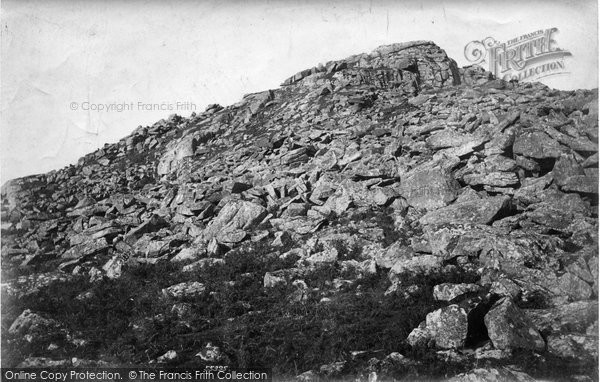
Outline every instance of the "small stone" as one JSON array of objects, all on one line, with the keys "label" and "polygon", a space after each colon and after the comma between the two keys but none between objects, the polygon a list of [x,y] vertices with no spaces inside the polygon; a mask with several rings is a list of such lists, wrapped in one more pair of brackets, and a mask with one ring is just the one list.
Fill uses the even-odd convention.
[{"label": "small stone", "polygon": [[506,367],[501,367],[497,368],[478,368],[465,373],[460,374],[448,380],[448,382],[500,382],[504,381],[519,382],[535,382],[536,380],[524,372],[517,371]]},{"label": "small stone", "polygon": [[198,357],[205,362],[217,362],[222,361],[225,357],[218,346],[213,345],[210,341],[202,348],[203,349],[194,356]]},{"label": "small stone", "polygon": [[186,297],[195,297],[203,295],[206,291],[206,287],[200,282],[195,281],[193,282],[183,282],[169,287],[162,290],[163,295],[168,297],[172,297],[178,299]]},{"label": "small stone", "polygon": [[177,352],[173,350],[170,350],[156,359],[157,363],[165,363],[170,362],[176,359],[178,356]]}]

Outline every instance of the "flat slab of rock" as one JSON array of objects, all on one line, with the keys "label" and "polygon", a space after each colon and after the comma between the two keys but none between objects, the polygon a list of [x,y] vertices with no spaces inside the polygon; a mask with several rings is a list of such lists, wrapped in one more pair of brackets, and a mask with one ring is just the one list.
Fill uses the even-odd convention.
[{"label": "flat slab of rock", "polygon": [[70,248],[61,255],[62,258],[67,259],[77,259],[98,254],[107,250],[109,246],[105,238],[104,237],[95,240],[91,240]]},{"label": "flat slab of rock", "polygon": [[580,175],[575,175],[567,178],[564,182],[561,188],[565,191],[574,192],[594,194],[598,194],[598,183],[599,179],[598,176]]},{"label": "flat slab of rock", "polygon": [[247,236],[247,232],[243,230],[239,229],[231,229],[222,231],[217,234],[216,238],[218,242],[227,245],[232,245],[241,242]]},{"label": "flat slab of rock", "polygon": [[449,130],[442,130],[431,135],[426,141],[429,146],[436,150],[439,149],[453,147],[457,147],[469,142],[473,140],[473,137],[469,134],[463,134],[457,131]]},{"label": "flat slab of rock", "polygon": [[559,143],[542,131],[531,131],[518,136],[515,140],[513,147],[513,152],[531,158],[541,159],[550,158],[559,158],[563,150]]},{"label": "flat slab of rock", "polygon": [[462,224],[488,224],[492,222],[494,218],[507,204],[510,198],[506,196],[496,196],[492,197],[479,199],[472,199],[462,202],[457,202],[446,207],[429,212],[419,220],[421,224],[425,225]]},{"label": "flat slab of rock", "polygon": [[472,185],[486,185],[498,187],[504,187],[517,185],[519,183],[519,179],[515,173],[509,172],[496,171],[485,174],[471,174],[465,175],[463,179],[467,184]]},{"label": "flat slab of rock", "polygon": [[443,259],[440,257],[432,255],[408,256],[405,255],[395,261],[390,271],[390,275],[407,273],[416,274],[427,274],[433,271],[441,268]]},{"label": "flat slab of rock", "polygon": [[[230,202],[222,208],[220,212],[203,232],[204,239],[209,240],[217,236],[223,232],[232,232],[240,230],[246,230],[258,223],[267,215],[267,210],[262,206],[252,202],[240,200]],[[237,235],[234,239],[238,239]]]},{"label": "flat slab of rock", "polygon": [[271,218],[270,223],[280,231],[289,231],[294,232],[300,234],[304,234],[311,233],[316,231],[327,221],[323,218],[313,218],[302,216],[291,218],[282,219],[284,218],[272,219]]}]

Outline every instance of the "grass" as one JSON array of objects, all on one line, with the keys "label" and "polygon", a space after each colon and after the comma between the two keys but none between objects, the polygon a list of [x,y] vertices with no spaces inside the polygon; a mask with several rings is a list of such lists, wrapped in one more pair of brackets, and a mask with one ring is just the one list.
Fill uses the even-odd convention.
[{"label": "grass", "polygon": [[[271,367],[276,376],[289,377],[333,362],[346,361],[342,375],[356,375],[374,366],[382,374],[406,380],[441,378],[467,370],[474,365],[466,363],[448,363],[438,359],[434,351],[425,349],[413,349],[404,341],[409,333],[432,311],[444,305],[433,300],[433,286],[446,282],[475,282],[478,276],[462,272],[441,273],[424,276],[401,276],[403,286],[417,285],[418,294],[407,297],[384,294],[390,283],[384,270],[356,278],[353,282],[335,289],[332,280],[347,277],[339,262],[319,265],[299,278],[307,284],[306,299],[294,301],[290,298],[297,290],[290,279],[286,284],[271,288],[263,288],[264,273],[294,267],[294,259],[285,259],[279,255],[289,248],[273,248],[267,239],[256,243],[247,243],[227,253],[224,264],[192,272],[181,272],[182,264],[163,262],[153,265],[126,266],[122,278],[91,283],[81,277],[54,285],[20,299],[3,295],[2,338],[2,363],[12,367],[29,356],[48,356],[55,358],[101,359],[117,364],[145,364],[170,350],[175,350],[179,356],[168,366],[185,367],[202,367],[207,364],[194,355],[208,342],[218,345],[226,358],[222,363],[237,367]],[[32,343],[5,334],[12,321],[26,308],[62,323],[65,332],[54,332]],[[182,282],[196,280],[204,283],[210,293],[178,301],[161,296],[161,289]],[[392,352],[398,352],[421,362],[412,366],[387,364],[380,360]],[[333,242],[341,257],[360,259],[360,250],[341,242]],[[182,318],[172,312],[172,306],[179,302],[188,303],[192,311]],[[352,351],[369,351],[377,356],[377,360],[370,360],[372,356],[354,359],[350,356]],[[77,346],[67,341],[63,333],[87,340],[85,344]],[[51,352],[46,349],[50,343],[59,344],[59,349]],[[83,292],[91,292],[90,299],[76,299]],[[524,362],[535,363],[535,359],[523,357]]]},{"label": "grass", "polygon": [[[425,285],[422,296],[408,300],[383,294],[389,285],[385,271],[370,275],[336,291],[332,290],[332,280],[343,276],[339,264],[320,265],[303,279],[308,286],[306,300],[293,302],[288,297],[297,289],[292,283],[269,289],[262,287],[264,273],[290,268],[294,262],[280,259],[279,254],[264,241],[245,245],[226,254],[224,265],[189,273],[181,273],[181,266],[166,261],[155,265],[140,265],[126,268],[122,278],[93,283],[81,278],[54,285],[21,299],[5,297],[2,323],[4,334],[14,318],[27,308],[62,323],[67,332],[86,341],[86,345],[76,346],[57,334],[32,343],[5,335],[2,339],[2,359],[5,365],[14,365],[29,356],[48,356],[47,346],[53,342],[61,346],[51,356],[59,358],[74,357],[92,359],[103,359],[121,364],[143,364],[173,349],[180,355],[173,366],[199,366],[203,364],[194,355],[208,342],[216,343],[234,366],[241,367],[270,367],[279,375],[295,375],[310,369],[318,369],[322,364],[348,359],[350,351],[380,349],[386,354],[395,351],[409,352],[403,340],[436,305],[431,296],[432,287],[448,277],[421,278],[410,281]],[[193,306],[189,318],[179,319],[170,309],[176,301],[161,296],[161,289],[180,282],[193,280],[202,281],[212,293],[182,300]],[[346,257],[358,256],[358,249],[346,249]],[[75,297],[85,292],[91,292],[92,298],[80,300]],[[348,365],[353,371],[365,365]],[[329,302],[320,301],[329,296]]]}]

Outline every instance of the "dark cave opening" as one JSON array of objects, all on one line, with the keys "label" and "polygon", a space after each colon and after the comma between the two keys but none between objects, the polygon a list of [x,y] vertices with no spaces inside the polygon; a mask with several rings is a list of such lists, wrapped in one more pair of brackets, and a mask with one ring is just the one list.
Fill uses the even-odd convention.
[{"label": "dark cave opening", "polygon": [[490,340],[484,320],[485,316],[493,305],[494,301],[489,301],[485,302],[483,301],[478,303],[476,307],[470,310],[467,317],[468,326],[465,347],[470,348],[474,348],[479,346],[484,342]]}]

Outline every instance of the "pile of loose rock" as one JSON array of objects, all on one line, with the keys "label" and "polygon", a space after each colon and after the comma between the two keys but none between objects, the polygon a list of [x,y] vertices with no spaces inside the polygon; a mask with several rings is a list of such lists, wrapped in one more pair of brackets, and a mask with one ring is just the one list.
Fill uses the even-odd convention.
[{"label": "pile of loose rock", "polygon": [[[2,270],[29,269],[52,263],[54,268],[3,279],[3,293],[12,296],[28,296],[52,284],[83,275],[91,280],[117,279],[131,266],[169,261],[185,264],[183,271],[216,266],[231,251],[248,242],[265,241],[290,250],[280,256],[298,258],[288,269],[264,274],[265,289],[287,284],[296,286],[295,298],[302,300],[303,276],[323,262],[357,269],[357,277],[384,271],[389,279],[387,295],[413,294],[405,280],[435,273],[472,272],[478,281],[435,285],[433,298],[439,302],[403,341],[415,349],[424,349],[452,360],[501,360],[509,365],[516,351],[529,351],[551,359],[574,360],[595,369],[598,357],[598,91],[557,91],[538,83],[506,83],[475,67],[460,68],[433,42],[420,41],[381,47],[372,52],[329,63],[292,75],[279,89],[247,95],[239,103],[226,107],[212,105],[204,112],[186,119],[175,115],[148,127],[139,127],[131,135],[80,159],[76,165],[48,173],[9,181],[2,188]],[[2,336],[34,336],[44,327],[61,330],[61,324],[25,310]],[[381,229],[363,221],[354,221],[352,228],[331,223],[375,209],[385,210],[399,236],[391,243],[385,240]],[[474,369],[455,380],[530,380],[525,372],[505,367]],[[210,292],[201,280],[173,285],[162,291],[173,299]],[[358,259],[344,260],[338,243],[363,249]],[[315,370],[298,377],[309,378],[322,372]],[[335,279],[333,285],[354,282]]]}]

